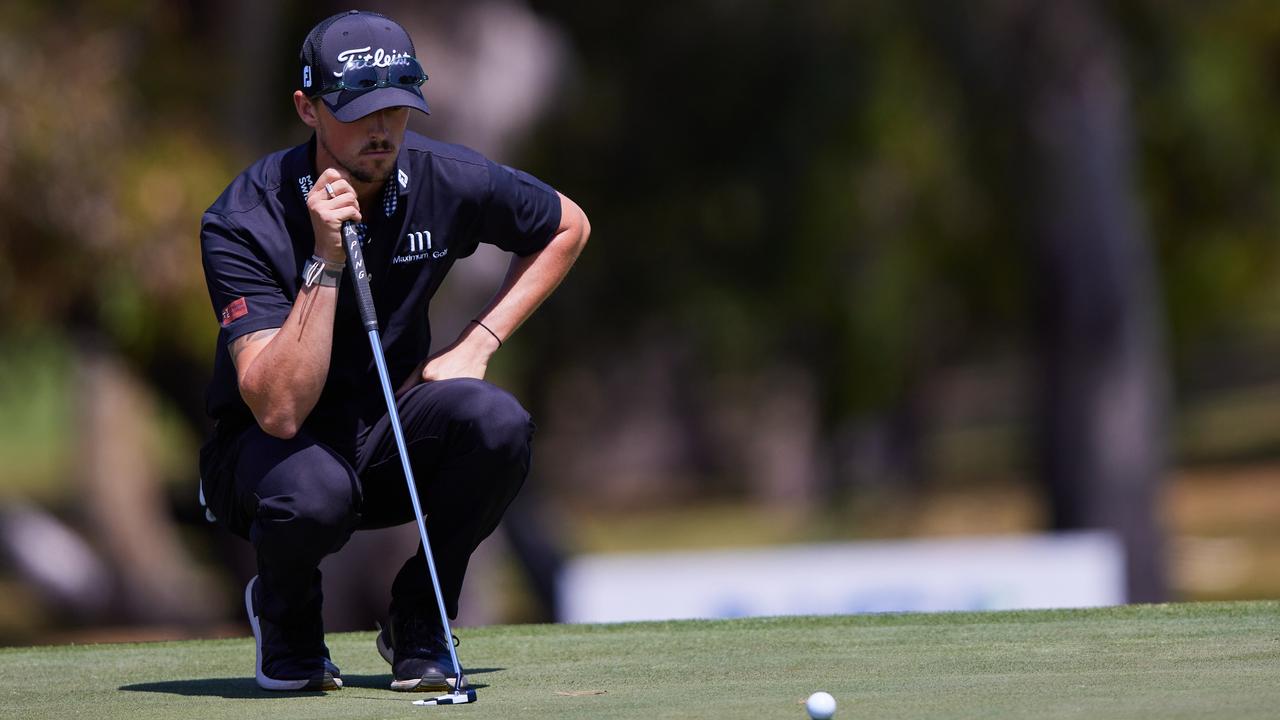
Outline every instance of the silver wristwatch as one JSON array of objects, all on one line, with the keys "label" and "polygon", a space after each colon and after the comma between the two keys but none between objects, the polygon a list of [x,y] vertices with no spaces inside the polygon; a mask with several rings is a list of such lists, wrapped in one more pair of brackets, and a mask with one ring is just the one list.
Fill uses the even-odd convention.
[{"label": "silver wristwatch", "polygon": [[322,287],[338,287],[346,263],[335,263],[329,262],[318,256],[314,255],[304,263],[302,274],[303,288],[308,288],[318,284]]}]

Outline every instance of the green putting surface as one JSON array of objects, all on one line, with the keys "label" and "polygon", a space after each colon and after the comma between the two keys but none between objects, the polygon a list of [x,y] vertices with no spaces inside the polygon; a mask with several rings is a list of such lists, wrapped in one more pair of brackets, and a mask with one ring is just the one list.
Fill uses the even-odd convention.
[{"label": "green putting surface", "polygon": [[252,639],[0,649],[0,717],[29,719],[80,717],[138,720],[153,718],[414,718],[440,716],[500,718],[807,718],[802,701],[813,690],[831,691],[839,703],[836,718],[1253,718],[1280,716],[1280,602],[1255,602],[1141,606],[1085,610],[788,618],[583,626],[507,626],[461,630],[460,656],[480,697],[476,705],[416,708],[409,702],[427,695],[391,693],[389,668],[375,653],[372,632],[330,635],[329,644],[347,687],[331,694],[267,693],[255,687]]}]

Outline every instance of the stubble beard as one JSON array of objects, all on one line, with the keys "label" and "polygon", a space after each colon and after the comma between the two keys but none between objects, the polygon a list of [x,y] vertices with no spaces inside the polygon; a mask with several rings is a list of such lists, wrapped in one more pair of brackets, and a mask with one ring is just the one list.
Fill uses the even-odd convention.
[{"label": "stubble beard", "polygon": [[[364,184],[377,184],[386,182],[391,176],[394,165],[387,167],[384,171],[377,175],[369,171],[357,168],[346,162],[330,147],[326,140],[321,134],[317,133],[318,142],[335,162],[353,179]],[[362,151],[370,149],[390,149],[390,143],[379,144],[375,143],[365,147]]]}]

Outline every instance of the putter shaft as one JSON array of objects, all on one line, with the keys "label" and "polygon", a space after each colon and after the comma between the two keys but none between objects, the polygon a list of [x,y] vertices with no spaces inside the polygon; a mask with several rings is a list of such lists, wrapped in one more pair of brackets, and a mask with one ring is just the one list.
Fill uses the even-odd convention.
[{"label": "putter shaft", "polygon": [[425,525],[425,520],[404,439],[397,407],[388,374],[366,267],[364,263],[359,234],[353,222],[347,221],[342,224],[343,244],[347,254],[351,279],[356,292],[357,303],[363,326],[367,330],[391,425],[399,454],[423,549],[436,598],[444,635],[444,640],[449,652],[455,674],[454,692],[461,692],[463,674],[452,640],[452,634]]},{"label": "putter shaft", "polygon": [[411,467],[398,415],[396,403],[391,388],[380,341],[379,332],[375,329],[369,331],[369,337],[388,410],[389,418],[393,431],[407,484],[410,497],[432,583],[443,628],[445,643],[449,651],[455,674],[455,691],[460,691],[462,686],[462,672],[452,640],[452,634],[425,525],[425,521]]}]

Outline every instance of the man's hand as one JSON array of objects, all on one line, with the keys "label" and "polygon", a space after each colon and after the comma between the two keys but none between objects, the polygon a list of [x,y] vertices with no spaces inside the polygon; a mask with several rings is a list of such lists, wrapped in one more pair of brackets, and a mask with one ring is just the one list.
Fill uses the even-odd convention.
[{"label": "man's hand", "polygon": [[420,383],[456,378],[466,378],[483,379],[487,370],[488,360],[498,347],[498,342],[494,337],[474,323],[469,323],[467,327],[454,343],[429,357],[423,361],[397,391],[396,396],[401,395]]},{"label": "man's hand", "polygon": [[[315,254],[329,262],[342,263],[346,258],[340,226],[348,220],[360,223],[361,217],[356,191],[337,169],[329,168],[322,173],[307,196],[306,203],[310,213],[315,241]],[[331,199],[326,184],[332,188],[333,197]]]}]

